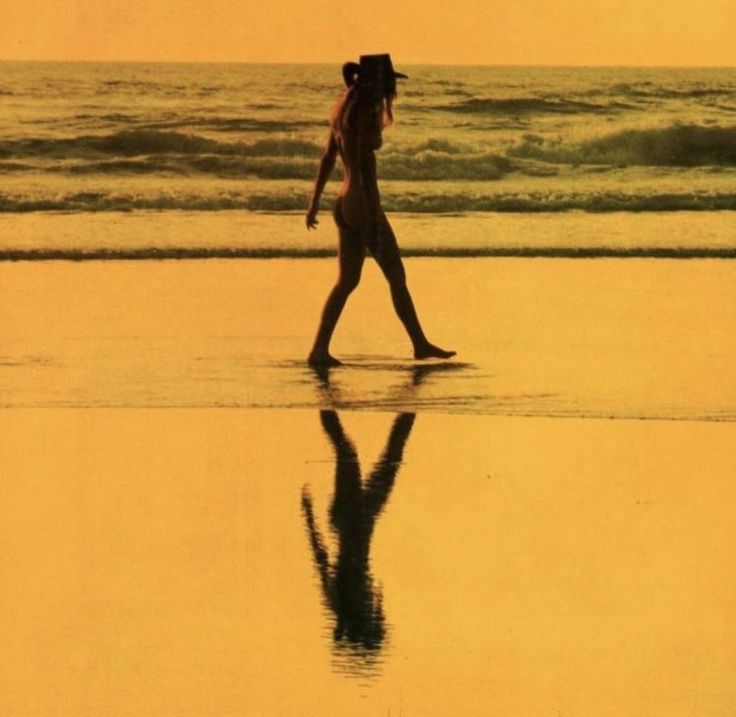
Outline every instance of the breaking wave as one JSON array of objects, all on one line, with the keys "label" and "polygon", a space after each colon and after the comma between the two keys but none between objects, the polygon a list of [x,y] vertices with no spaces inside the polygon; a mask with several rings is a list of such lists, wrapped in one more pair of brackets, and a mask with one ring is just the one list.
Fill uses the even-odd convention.
[{"label": "breaking wave", "polygon": [[516,157],[541,160],[546,162],[578,164],[601,164],[622,166],[638,165],[685,167],[708,166],[736,166],[736,127],[724,127],[677,124],[666,128],[656,129],[634,129],[622,131],[573,145],[566,145],[545,139],[537,135],[526,135],[520,144],[509,150],[509,155]]},{"label": "breaking wave", "polygon": [[[387,146],[380,158],[382,179],[407,181],[446,180],[490,181],[501,179],[513,171],[550,176],[556,165],[652,166],[689,167],[716,166],[736,166],[736,126],[677,124],[665,128],[629,129],[575,143],[565,143],[557,138],[528,133],[515,145],[505,148],[505,155],[438,137],[409,145]],[[251,142],[226,142],[181,132],[137,129],[102,135],[89,135],[67,138],[31,138],[0,141],[0,174],[39,171],[80,175],[149,174],[155,173],[177,175],[204,174],[225,178],[296,179],[312,180],[322,146],[310,140],[287,137],[262,139]],[[533,167],[520,160],[533,160],[540,164]]]},{"label": "breaking wave", "polygon": [[69,138],[36,138],[0,141],[0,158],[23,157],[86,158],[102,155],[114,155],[127,157],[157,154],[210,154],[236,156],[316,156],[321,148],[312,142],[290,138],[261,140],[251,143],[225,143],[191,134],[145,129],[119,131],[109,135],[92,135]]},{"label": "breaking wave", "polygon": [[[665,193],[649,195],[611,191],[587,193],[548,190],[531,192],[501,192],[490,195],[477,195],[467,192],[440,193],[436,191],[421,193],[416,191],[398,195],[385,194],[381,202],[388,212],[452,214],[466,212],[561,212],[575,210],[594,212],[708,211],[721,210],[736,210],[736,191],[722,192]],[[28,197],[0,194],[0,212],[25,212],[48,211],[86,212],[161,210],[213,211],[239,209],[268,212],[302,212],[308,201],[309,191],[307,185],[303,191],[237,193],[203,194],[161,192],[140,194],[104,191],[83,191],[39,197]]]},{"label": "breaking wave", "polygon": [[424,149],[418,152],[408,153],[387,153],[381,159],[381,176],[387,179],[408,180],[459,179],[476,180],[493,180],[500,179],[512,170],[512,164],[504,157],[489,152],[467,155],[463,155],[445,150]]},{"label": "breaking wave", "polygon": [[313,177],[321,147],[313,142],[296,138],[263,139],[248,143],[227,143],[199,136],[169,131],[129,130],[108,135],[53,139],[35,138],[0,142],[0,158],[7,160],[0,162],[0,172],[39,171],[78,174],[140,174],[163,173],[179,175],[201,173],[234,178],[255,177],[269,179],[309,179]]},{"label": "breaking wave", "polygon": [[[0,172],[15,172],[33,170],[78,174],[142,174],[159,173],[182,174],[202,173],[227,178],[310,179],[314,177],[321,146],[311,141],[293,138],[263,139],[248,143],[227,143],[199,136],[170,131],[130,130],[107,135],[52,139],[39,138],[0,141],[0,158],[39,161],[36,165],[23,161],[0,161]],[[381,158],[381,174],[386,179],[415,180],[452,179],[485,180],[499,179],[512,170],[511,162],[498,154],[455,144],[440,137],[412,145],[387,149]]]}]

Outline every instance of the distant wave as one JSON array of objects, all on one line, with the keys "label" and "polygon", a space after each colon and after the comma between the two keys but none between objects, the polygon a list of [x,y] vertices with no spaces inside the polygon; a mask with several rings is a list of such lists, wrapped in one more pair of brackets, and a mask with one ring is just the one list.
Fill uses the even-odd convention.
[{"label": "distant wave", "polygon": [[141,88],[149,89],[154,88],[160,88],[185,90],[189,88],[183,85],[166,85],[161,83],[148,80],[108,80],[100,82],[102,86],[121,88],[132,88],[137,90]]},{"label": "distant wave", "polygon": [[644,83],[640,86],[626,83],[618,83],[606,88],[605,93],[622,95],[633,97],[673,99],[692,99],[727,96],[736,96],[736,89],[722,87],[694,87],[686,89],[677,89],[666,87],[656,87],[649,83]]},{"label": "distant wave", "polygon": [[231,132],[237,133],[244,132],[291,132],[308,127],[325,126],[325,121],[297,120],[291,120],[281,119],[277,120],[246,118],[196,117],[185,117],[178,119],[148,123],[144,122],[139,125],[140,129],[151,130],[173,129],[187,127],[193,127],[204,130],[226,133]]},{"label": "distant wave", "polygon": [[[216,259],[272,259],[281,258],[304,259],[331,257],[335,255],[336,249],[319,247],[310,248],[218,247],[144,247],[131,249],[0,249],[0,261],[76,261]],[[487,257],[510,258],[553,258],[576,259],[609,258],[710,259],[736,259],[736,248],[616,247],[542,247],[527,246],[507,247],[479,247],[475,248],[455,247],[421,248],[411,247],[401,250],[404,257],[434,257],[457,258]]]},{"label": "distant wave", "polygon": [[[247,117],[222,117],[181,115],[174,118],[151,121],[142,116],[122,113],[92,113],[86,112],[73,115],[72,120],[80,121],[93,127],[107,126],[111,123],[134,126],[138,131],[149,131],[172,130],[183,128],[194,128],[207,131],[240,133],[245,132],[292,132],[309,127],[324,126],[324,121],[289,119],[271,119]],[[44,119],[38,122],[45,124],[50,121]]]},{"label": "distant wave", "polygon": [[588,113],[608,113],[616,109],[629,109],[631,106],[620,103],[601,104],[565,99],[548,99],[537,97],[522,97],[520,98],[475,98],[452,104],[436,106],[435,109],[465,113],[517,115],[526,114],[565,114]]},{"label": "distant wave", "polygon": [[531,134],[524,137],[522,143],[509,150],[508,154],[515,157],[536,159],[556,163],[587,164],[674,166],[690,167],[699,166],[736,166],[736,127],[726,127],[677,124],[666,128],[625,130],[573,145],[551,144],[540,136]]}]

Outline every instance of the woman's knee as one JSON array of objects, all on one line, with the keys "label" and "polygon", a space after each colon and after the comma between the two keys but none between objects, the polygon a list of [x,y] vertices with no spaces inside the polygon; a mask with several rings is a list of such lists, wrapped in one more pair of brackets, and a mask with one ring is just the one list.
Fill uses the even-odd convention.
[{"label": "woman's knee", "polygon": [[342,291],[348,294],[353,292],[359,284],[361,276],[361,271],[351,270],[353,271],[345,271],[341,272],[336,286]]},{"label": "woman's knee", "polygon": [[406,284],[406,273],[403,265],[400,260],[397,262],[391,262],[383,264],[381,268],[386,279],[392,287],[399,287]]}]

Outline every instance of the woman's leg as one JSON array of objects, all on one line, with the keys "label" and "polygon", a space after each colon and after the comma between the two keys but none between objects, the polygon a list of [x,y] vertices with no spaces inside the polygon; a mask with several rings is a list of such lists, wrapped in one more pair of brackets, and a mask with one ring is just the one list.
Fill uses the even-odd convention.
[{"label": "woman's leg", "polygon": [[383,215],[378,245],[370,247],[374,256],[389,284],[393,303],[396,313],[407,331],[413,346],[415,358],[420,359],[433,357],[442,358],[449,358],[454,355],[455,351],[446,351],[430,343],[424,333],[419,321],[415,307],[406,282],[406,275],[394,233],[385,215]]},{"label": "woman's leg", "polygon": [[339,273],[337,282],[328,296],[323,310],[319,327],[313,347],[308,358],[308,364],[319,366],[334,366],[341,365],[339,361],[330,355],[329,346],[334,330],[350,293],[356,288],[359,282],[365,255],[364,247],[360,239],[360,235],[343,225],[339,225]]}]

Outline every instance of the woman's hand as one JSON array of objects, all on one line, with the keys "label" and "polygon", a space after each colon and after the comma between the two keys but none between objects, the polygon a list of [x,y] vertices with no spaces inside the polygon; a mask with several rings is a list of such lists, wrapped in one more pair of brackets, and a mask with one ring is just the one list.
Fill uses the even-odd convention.
[{"label": "woman's hand", "polygon": [[307,229],[316,229],[318,224],[317,215],[319,210],[317,206],[310,205],[306,215],[306,225]]}]

